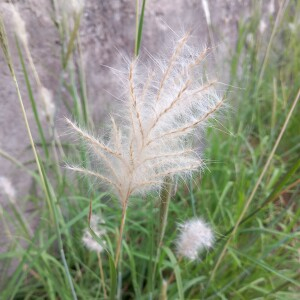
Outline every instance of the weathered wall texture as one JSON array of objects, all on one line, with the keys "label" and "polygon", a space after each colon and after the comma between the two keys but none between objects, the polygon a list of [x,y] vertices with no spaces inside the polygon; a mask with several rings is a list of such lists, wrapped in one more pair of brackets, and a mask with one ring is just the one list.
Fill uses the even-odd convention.
[{"label": "weathered wall texture", "polygon": [[[117,96],[119,91],[114,91],[115,76],[102,65],[118,67],[122,59],[120,53],[130,56],[133,50],[135,31],[135,1],[101,0],[86,0],[80,32],[87,82],[88,96],[94,119],[98,122],[113,106],[116,100],[103,90],[108,90]],[[179,33],[192,28],[195,37],[194,42],[200,45],[209,44],[208,26],[203,7],[203,1],[209,5],[212,32],[214,36],[214,44],[218,46],[216,52],[216,67],[224,71],[219,77],[223,80],[227,77],[225,63],[233,50],[237,35],[237,20],[245,20],[250,13],[251,0],[238,1],[226,0],[207,1],[199,0],[147,0],[142,47],[155,54],[169,40],[173,30]],[[29,38],[29,46],[38,72],[44,85],[52,91],[56,102],[59,131],[63,131],[63,123],[59,121],[63,113],[59,87],[59,81],[61,69],[60,59],[59,36],[51,18],[53,14],[52,0],[24,0],[14,2],[26,22]],[[25,128],[15,89],[1,53],[0,58],[0,149],[22,162],[29,162],[32,158],[29,141]],[[4,176],[10,180],[17,194],[16,199],[24,213],[29,216],[30,210],[28,203],[24,208],[25,198],[31,186],[31,178],[11,162],[0,155],[0,176]],[[25,108],[35,137],[38,136],[26,90],[25,84],[13,39],[13,29],[8,1],[0,0],[0,12],[4,17],[18,79],[25,102]],[[0,203],[3,209],[8,209],[7,198],[0,186]],[[0,247],[7,242],[0,236]],[[0,235],[4,234],[0,223]],[[273,5],[275,1],[269,1],[269,5]]]}]

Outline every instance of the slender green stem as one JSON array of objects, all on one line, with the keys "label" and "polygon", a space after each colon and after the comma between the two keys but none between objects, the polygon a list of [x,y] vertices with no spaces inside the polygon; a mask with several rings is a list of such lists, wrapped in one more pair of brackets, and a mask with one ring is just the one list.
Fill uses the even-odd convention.
[{"label": "slender green stem", "polygon": [[153,272],[153,282],[155,277],[155,276],[159,259],[161,253],[161,249],[163,245],[163,241],[167,224],[168,213],[169,211],[169,206],[171,198],[173,184],[172,186],[172,180],[169,178],[167,178],[164,183],[162,190],[162,192],[160,204],[160,222],[159,227],[158,242],[156,256]]},{"label": "slender green stem", "polygon": [[[140,17],[139,19],[138,26],[136,23],[136,32],[137,30],[135,45],[135,50],[134,52],[135,56],[138,56],[141,43],[143,27],[144,19],[144,14],[146,2],[146,0],[143,0]],[[138,7],[137,5],[136,14],[138,14]],[[137,3],[138,5],[138,0]],[[137,24],[137,19],[136,22]]]},{"label": "slender green stem", "polygon": [[135,42],[134,55],[137,56],[138,50],[137,51],[138,47],[138,39],[139,23],[139,0],[136,0],[136,25],[135,23],[136,29]]},{"label": "slender green stem", "polygon": [[45,179],[43,175],[40,162],[33,139],[29,124],[24,106],[22,98],[17,80],[15,75],[13,71],[12,77],[16,88],[16,89],[20,105],[22,112],[24,118],[25,124],[29,138],[32,149],[35,159],[38,169],[39,174],[41,179],[42,185],[46,198],[49,210],[50,210],[50,214],[53,220],[53,211],[51,205],[49,196],[47,192],[46,187]]}]

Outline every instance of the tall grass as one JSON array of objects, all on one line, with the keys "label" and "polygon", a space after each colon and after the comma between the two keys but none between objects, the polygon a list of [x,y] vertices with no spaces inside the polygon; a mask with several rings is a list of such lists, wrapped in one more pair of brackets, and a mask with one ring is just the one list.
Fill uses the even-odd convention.
[{"label": "tall grass", "polygon": [[[232,299],[297,299],[300,290],[299,277],[299,195],[300,141],[299,100],[300,46],[298,17],[300,13],[300,4],[296,1],[283,1],[277,16],[270,20],[271,29],[261,34],[259,30],[260,11],[254,8],[252,17],[244,22],[239,22],[239,34],[236,46],[229,61],[231,85],[242,88],[227,90],[233,110],[224,119],[224,131],[216,121],[216,128],[209,128],[206,138],[209,142],[205,154],[209,171],[193,178],[189,184],[178,184],[177,191],[167,180],[162,193],[163,202],[149,194],[144,202],[137,195],[127,212],[120,258],[120,267],[116,270],[113,257],[116,253],[115,240],[119,233],[118,226],[122,211],[113,195],[100,189],[89,179],[84,179],[79,175],[67,176],[64,169],[58,169],[56,156],[53,145],[64,160],[64,154],[90,165],[87,150],[83,144],[77,145],[64,141],[61,152],[59,141],[47,142],[44,132],[52,127],[44,128],[39,124],[39,112],[36,106],[37,97],[31,89],[32,83],[27,73],[33,70],[26,57],[28,51],[19,45],[19,57],[10,57],[5,35],[1,29],[1,42],[8,66],[16,83],[12,61],[20,59],[28,93],[39,131],[39,140],[34,141],[30,134],[31,130],[28,125],[29,143],[35,155],[36,166],[33,170],[7,153],[0,149],[0,155],[8,159],[13,166],[27,170],[38,188],[23,200],[30,202],[38,209],[39,223],[31,237],[21,217],[13,217],[5,211],[1,211],[1,224],[10,235],[10,245],[6,252],[0,254],[2,270],[0,279],[3,283],[0,299],[116,299]],[[81,60],[81,48],[78,33],[81,14],[75,14],[72,23],[55,22],[62,41],[62,75],[61,85],[67,88],[73,102],[66,104],[67,111],[83,126],[95,128],[89,112],[84,71],[73,67],[76,60]],[[174,244],[177,234],[177,224],[196,215],[204,217],[213,226],[217,239],[214,248],[201,256],[201,260],[192,263],[177,257]],[[91,216],[101,214],[105,220],[105,236],[96,236],[94,228],[89,231],[96,241],[105,242],[107,251],[99,253],[88,251],[81,242],[83,230],[88,227],[88,220]],[[144,0],[141,10],[137,9],[137,19],[135,54],[139,51],[142,35],[142,27],[146,5]],[[18,266],[10,278],[5,277],[12,261],[18,261]],[[22,96],[18,88],[16,98],[22,106]],[[45,198],[47,203],[40,210],[40,204]],[[14,224],[15,232],[10,231],[10,224]],[[20,237],[26,241],[26,247],[20,241]],[[37,149],[39,141],[43,147]],[[249,43],[249,34],[253,42]]]}]

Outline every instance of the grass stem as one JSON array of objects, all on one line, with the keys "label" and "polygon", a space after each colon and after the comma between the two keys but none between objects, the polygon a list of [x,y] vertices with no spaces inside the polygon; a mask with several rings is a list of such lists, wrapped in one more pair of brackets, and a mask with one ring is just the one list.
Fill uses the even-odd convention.
[{"label": "grass stem", "polygon": [[117,243],[116,253],[115,260],[115,268],[117,268],[119,261],[120,254],[122,245],[123,233],[125,224],[127,208],[128,197],[122,206],[122,214],[120,227],[119,231],[119,235]]}]

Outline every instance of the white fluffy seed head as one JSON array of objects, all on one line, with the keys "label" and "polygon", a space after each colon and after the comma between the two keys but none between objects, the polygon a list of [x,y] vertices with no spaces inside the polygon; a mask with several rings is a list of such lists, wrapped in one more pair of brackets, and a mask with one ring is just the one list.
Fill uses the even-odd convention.
[{"label": "white fluffy seed head", "polygon": [[[103,245],[101,245],[95,240],[93,238],[89,230],[89,228],[85,228],[84,231],[82,239],[83,244],[91,251],[93,251],[97,253],[101,253],[104,249],[103,247],[104,244],[105,246],[105,241],[103,240]],[[96,216],[93,215],[90,222],[90,225],[92,229],[99,238],[103,237],[106,233],[106,231],[103,227],[104,222],[100,217]]]},{"label": "white fluffy seed head", "polygon": [[64,14],[69,17],[75,15],[73,14],[78,15],[83,11],[84,5],[84,0],[70,0],[66,1],[61,1],[61,8]]},{"label": "white fluffy seed head", "polygon": [[259,23],[259,30],[260,34],[263,34],[267,28],[268,26],[265,20],[261,19]]},{"label": "white fluffy seed head", "polygon": [[0,191],[1,191],[9,197],[11,201],[14,201],[16,194],[16,192],[11,182],[7,177],[1,176],[0,179]]},{"label": "white fluffy seed head", "polygon": [[180,232],[179,236],[176,242],[177,250],[178,255],[185,257],[191,260],[197,259],[199,254],[204,250],[212,247],[214,242],[214,235],[212,230],[208,224],[204,222],[201,218],[196,218],[185,222],[179,226]]},{"label": "white fluffy seed head", "polygon": [[209,119],[214,118],[216,112],[223,104],[223,98],[218,95],[215,88],[217,81],[208,79],[204,72],[202,64],[208,54],[208,49],[201,50],[192,48],[186,44],[190,35],[186,34],[175,43],[173,51],[165,57],[155,58],[149,55],[152,64],[146,65],[139,59],[133,60],[128,66],[127,71],[118,75],[124,91],[121,105],[122,109],[117,120],[112,118],[109,135],[98,139],[67,119],[68,124],[82,139],[88,145],[93,163],[89,170],[78,167],[70,167],[70,169],[89,175],[110,186],[118,197],[122,205],[126,204],[130,195],[145,193],[151,190],[160,188],[165,178],[176,176],[185,177],[202,168],[203,164],[199,151],[193,146],[192,135],[201,132],[196,129],[204,129]]},{"label": "white fluffy seed head", "polygon": [[12,4],[11,3],[12,18],[14,25],[15,32],[18,37],[24,44],[28,45],[28,35],[27,33],[25,21],[22,18],[20,14],[18,9]]}]

